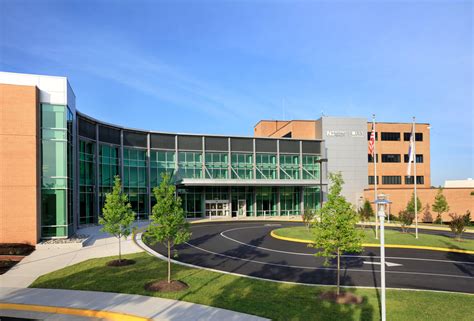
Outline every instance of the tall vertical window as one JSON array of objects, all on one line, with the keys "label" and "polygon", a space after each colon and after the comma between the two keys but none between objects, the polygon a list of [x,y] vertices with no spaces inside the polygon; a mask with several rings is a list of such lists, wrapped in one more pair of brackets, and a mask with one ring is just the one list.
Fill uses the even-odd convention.
[{"label": "tall vertical window", "polygon": [[175,162],[175,158],[176,156],[174,151],[156,151],[152,150],[150,157],[150,164],[151,170],[150,177],[151,189],[157,186],[161,183],[162,175],[166,173],[173,179],[175,172],[176,163]]},{"label": "tall vertical window", "polygon": [[72,215],[72,172],[72,162],[67,159],[72,157],[72,121],[73,115],[66,106],[61,105],[41,104],[41,233],[42,237],[67,237],[72,223],[71,219]]},{"label": "tall vertical window", "polygon": [[304,210],[313,210],[319,208],[321,195],[320,194],[320,187],[304,187]]},{"label": "tall vertical window", "polygon": [[202,178],[202,152],[179,152],[178,157],[179,176],[183,178]]},{"label": "tall vertical window", "polygon": [[280,215],[299,215],[300,213],[301,199],[301,195],[299,187],[280,187]]},{"label": "tall vertical window", "polygon": [[124,148],[123,152],[124,156],[123,163],[124,161],[124,175],[123,182],[124,190],[128,195],[133,210],[136,214],[138,219],[148,218],[147,179],[146,152],[145,150],[132,148]]},{"label": "tall vertical window", "polygon": [[231,158],[231,170],[233,179],[253,179],[253,155],[248,153],[232,153]]},{"label": "tall vertical window", "polygon": [[90,141],[80,140],[79,143],[79,224],[85,224],[96,223],[95,206],[95,143]]},{"label": "tall vertical window", "polygon": [[299,179],[300,177],[300,168],[299,161],[300,157],[297,155],[284,155],[280,154],[280,179]]},{"label": "tall vertical window", "polygon": [[99,196],[100,212],[102,212],[103,207],[105,203],[106,194],[111,192],[114,182],[114,177],[120,173],[119,165],[120,167],[119,147],[114,145],[100,144],[99,147]]},{"label": "tall vertical window", "polygon": [[273,216],[277,215],[277,196],[276,187],[256,187],[256,216]]},{"label": "tall vertical window", "polygon": [[219,179],[224,179],[228,178],[228,154],[224,153],[206,152],[205,157],[205,168],[206,178]]},{"label": "tall vertical window", "polygon": [[259,179],[276,179],[277,177],[277,170],[276,155],[273,154],[269,154],[260,153],[256,154],[256,178]]},{"label": "tall vertical window", "polygon": [[319,179],[320,172],[320,168],[319,157],[317,156],[307,155],[303,155],[303,160],[302,164],[303,170],[303,179]]},{"label": "tall vertical window", "polygon": [[187,187],[189,188],[178,189],[178,193],[182,200],[182,206],[188,218],[204,217],[203,211],[203,207],[204,189],[203,187]]}]

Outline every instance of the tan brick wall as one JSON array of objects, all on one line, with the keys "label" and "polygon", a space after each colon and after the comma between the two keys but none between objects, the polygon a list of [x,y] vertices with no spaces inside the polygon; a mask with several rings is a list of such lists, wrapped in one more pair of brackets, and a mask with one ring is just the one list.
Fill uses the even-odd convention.
[{"label": "tan brick wall", "polygon": [[[378,156],[377,170],[377,174],[379,178],[379,184],[382,184],[382,176],[402,176],[402,185],[384,186],[388,188],[409,188],[414,186],[405,184],[405,176],[407,172],[407,168],[408,164],[404,162],[404,155],[408,154],[409,142],[404,140],[404,132],[411,132],[412,124],[408,123],[376,123],[376,130],[378,137],[376,144],[376,148]],[[418,184],[419,187],[427,188],[431,187],[430,170],[430,132],[428,124],[416,124],[416,133],[423,133],[423,141],[416,141],[416,154],[423,154],[423,163],[417,164],[417,176],[424,176],[424,184]],[[399,132],[401,135],[401,141],[381,141],[381,132]],[[401,163],[382,163],[381,154],[401,154]],[[374,176],[374,162],[368,163],[368,176]],[[368,122],[368,132],[372,131],[372,124]],[[373,186],[369,186],[369,189],[373,189]],[[414,173],[412,166],[412,176]]]},{"label": "tan brick wall", "polygon": [[[450,221],[449,213],[456,213],[460,215],[464,215],[468,209],[471,211],[471,215],[474,219],[474,195],[470,195],[474,190],[473,188],[446,188],[442,189],[451,210],[441,216],[444,221]],[[400,211],[404,209],[409,201],[413,192],[413,188],[405,189],[389,189],[379,188],[377,193],[383,193],[389,195],[389,199],[392,201],[390,213],[397,216]],[[425,212],[426,205],[429,204],[429,211],[434,221],[437,215],[438,214],[430,210],[438,190],[437,188],[422,188],[417,190],[417,195],[422,204],[422,209],[419,210],[419,218],[421,223]],[[375,196],[373,190],[364,190],[364,197],[372,202]]]},{"label": "tan brick wall", "polygon": [[292,138],[301,139],[315,139],[316,133],[315,121],[307,120],[279,121],[268,121],[264,120],[259,122],[254,128],[254,136],[257,137],[276,137],[274,138],[282,137],[286,135],[291,132]]},{"label": "tan brick wall", "polygon": [[25,243],[36,244],[39,237],[39,187],[38,149],[39,121],[38,98],[39,94],[37,88],[33,86],[21,86],[0,84],[0,243]]}]

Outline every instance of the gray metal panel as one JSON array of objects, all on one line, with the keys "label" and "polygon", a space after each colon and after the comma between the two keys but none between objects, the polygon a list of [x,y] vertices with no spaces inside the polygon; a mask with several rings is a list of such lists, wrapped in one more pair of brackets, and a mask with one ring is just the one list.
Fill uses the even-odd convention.
[{"label": "gray metal panel", "polygon": [[305,154],[311,154],[320,155],[321,153],[321,142],[317,141],[302,141],[302,153]]},{"label": "gray metal panel", "polygon": [[367,176],[368,170],[367,147],[368,149],[367,136],[367,120],[363,118],[329,117],[322,117],[322,137],[325,141],[325,145],[328,159],[327,168],[327,172],[341,172],[345,183],[344,184],[342,193],[348,201],[358,206],[360,202],[360,198],[363,194],[364,189],[368,187]]},{"label": "gray metal panel", "polygon": [[252,152],[253,150],[253,139],[251,138],[233,138],[232,136],[231,141],[231,150],[234,152]]},{"label": "gray metal panel", "polygon": [[178,135],[178,144],[179,150],[201,151],[202,151],[203,147],[203,137],[201,136],[196,136]]},{"label": "gray metal panel", "polygon": [[175,148],[175,135],[163,134],[150,134],[150,146],[151,148],[164,149],[174,150]]},{"label": "gray metal panel", "polygon": [[292,140],[294,141],[288,140],[279,140],[279,151],[281,154],[290,153],[295,154],[299,154],[300,152],[300,141],[298,140]]},{"label": "gray metal panel", "polygon": [[255,141],[255,145],[256,151],[257,153],[261,152],[272,153],[277,153],[277,140],[271,139],[266,139],[256,138]]},{"label": "gray metal panel", "polygon": [[78,117],[79,136],[81,136],[89,138],[95,140],[96,138],[96,124],[84,118],[80,117]]},{"label": "gray metal panel", "polygon": [[222,137],[210,137],[206,136],[205,139],[205,149],[208,151],[228,151],[228,138]]},{"label": "gray metal panel", "polygon": [[147,134],[143,133],[127,131],[123,131],[123,144],[127,146],[134,147],[139,147],[146,148],[147,146]]},{"label": "gray metal panel", "polygon": [[119,145],[121,144],[121,133],[120,129],[107,126],[105,126],[99,125],[99,141]]}]

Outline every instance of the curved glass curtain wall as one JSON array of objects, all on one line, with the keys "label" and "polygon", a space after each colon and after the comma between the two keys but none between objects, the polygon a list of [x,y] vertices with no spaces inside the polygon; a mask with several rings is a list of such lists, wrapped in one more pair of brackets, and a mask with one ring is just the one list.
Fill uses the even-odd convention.
[{"label": "curved glass curtain wall", "polygon": [[[319,185],[320,173],[320,155],[314,150],[305,154],[301,143],[291,150],[286,147],[285,152],[278,152],[276,140],[270,141],[276,148],[265,145],[260,149],[253,144],[244,145],[243,140],[254,141],[259,138],[236,138],[241,149],[233,150],[232,137],[209,138],[214,140],[213,150],[205,150],[207,136],[191,136],[193,143],[184,146],[190,150],[178,148],[176,144],[183,136],[171,134],[162,134],[151,143],[153,134],[110,127],[86,118],[84,127],[91,126],[79,133],[78,149],[79,163],[79,224],[96,223],[104,205],[106,193],[112,190],[114,175],[121,175],[124,190],[129,196],[132,208],[137,215],[137,219],[146,219],[155,203],[152,190],[160,184],[162,175],[167,172],[177,184],[177,192],[182,198],[183,207],[188,217],[204,217],[210,214],[236,216],[242,215],[251,216],[300,215],[303,209],[318,208],[320,201]],[[219,180],[233,181],[250,180],[255,182],[248,186],[219,186]],[[108,138],[107,142],[102,141],[100,131],[103,126],[115,131],[116,138]],[[212,180],[212,186],[189,186],[180,182],[194,180]],[[285,186],[272,185],[257,186],[259,180],[276,180],[286,181]],[[314,186],[301,186],[301,180],[311,180]],[[125,132],[137,133],[133,136],[125,144]],[[291,186],[291,179],[300,182],[298,186]],[[160,144],[162,136],[169,136],[164,141]],[[135,146],[134,138],[140,143]]]}]

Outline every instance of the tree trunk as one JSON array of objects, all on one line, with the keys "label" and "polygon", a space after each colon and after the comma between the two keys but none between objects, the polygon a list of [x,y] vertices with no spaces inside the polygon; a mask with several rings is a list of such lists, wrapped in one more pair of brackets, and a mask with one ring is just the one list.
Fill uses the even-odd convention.
[{"label": "tree trunk", "polygon": [[121,262],[121,237],[119,237],[119,262]]},{"label": "tree trunk", "polygon": [[172,282],[171,281],[171,267],[170,250],[170,241],[168,241],[168,248],[167,246],[168,250],[168,283]]},{"label": "tree trunk", "polygon": [[337,252],[337,295],[341,294],[340,293],[340,251],[338,247]]}]

